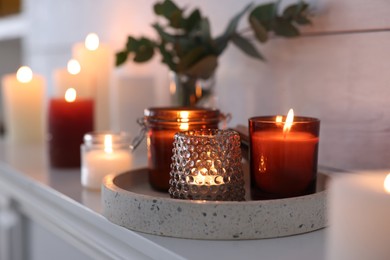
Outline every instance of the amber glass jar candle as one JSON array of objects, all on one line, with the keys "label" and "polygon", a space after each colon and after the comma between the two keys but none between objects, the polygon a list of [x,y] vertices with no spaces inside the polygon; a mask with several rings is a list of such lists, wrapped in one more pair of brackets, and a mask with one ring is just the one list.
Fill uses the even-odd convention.
[{"label": "amber glass jar candle", "polygon": [[145,109],[144,114],[144,122],[147,129],[148,167],[149,165],[149,180],[151,185],[154,189],[167,192],[169,188],[170,168],[174,138],[175,133],[189,130],[202,129],[217,129],[219,123],[223,117],[219,111],[215,109],[176,107],[167,107],[163,108],[153,108]]},{"label": "amber glass jar candle", "polygon": [[254,117],[249,119],[250,143],[251,189],[252,199],[274,199],[306,195],[314,192],[316,180],[320,121],[316,118],[304,117],[292,117],[291,122],[286,122],[286,117],[278,116],[266,116],[262,117]]}]

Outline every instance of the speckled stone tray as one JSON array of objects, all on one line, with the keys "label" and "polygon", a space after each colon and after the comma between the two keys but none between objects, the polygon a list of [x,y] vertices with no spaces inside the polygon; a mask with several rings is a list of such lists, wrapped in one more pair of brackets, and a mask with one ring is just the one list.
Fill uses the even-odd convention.
[{"label": "speckled stone tray", "polygon": [[327,222],[326,217],[326,183],[329,178],[326,174],[318,173],[317,192],[310,195],[285,199],[258,201],[228,202],[194,201],[171,199],[168,194],[156,192],[149,187],[147,169],[140,169],[116,175],[107,175],[103,182],[102,191],[103,215],[111,222],[132,230],[151,234],[181,238],[200,239],[226,240],[257,239],[287,236],[309,232],[325,227]]}]

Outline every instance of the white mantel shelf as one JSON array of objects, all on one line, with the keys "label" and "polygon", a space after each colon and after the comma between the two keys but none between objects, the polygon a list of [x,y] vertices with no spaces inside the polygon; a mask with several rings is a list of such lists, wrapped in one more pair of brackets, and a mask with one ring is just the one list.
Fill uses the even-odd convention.
[{"label": "white mantel shelf", "polygon": [[[250,259],[307,260],[315,259],[320,260],[325,258],[325,231],[321,230],[305,234],[281,238],[257,240],[225,241],[193,240],[164,237],[140,233],[125,229],[110,222],[101,215],[100,193],[86,190],[81,187],[79,169],[67,170],[49,169],[46,149],[41,145],[22,146],[18,147],[6,145],[3,141],[0,145],[0,195],[8,196],[16,201],[18,210],[27,216],[48,229],[94,259]],[[135,168],[146,166],[145,152],[140,151],[134,154]]]}]

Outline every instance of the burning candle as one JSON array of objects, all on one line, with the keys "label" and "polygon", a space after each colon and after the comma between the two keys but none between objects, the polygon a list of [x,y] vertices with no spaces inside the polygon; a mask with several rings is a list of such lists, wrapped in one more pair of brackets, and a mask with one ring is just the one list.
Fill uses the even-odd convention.
[{"label": "burning candle", "polygon": [[49,140],[50,162],[53,167],[80,167],[80,146],[82,143],[84,134],[93,130],[93,100],[89,99],[78,99],[76,90],[70,87],[65,94],[65,98],[55,98],[50,100],[49,107]]},{"label": "burning candle", "polygon": [[114,54],[110,47],[106,44],[100,43],[98,35],[94,33],[91,33],[86,36],[85,43],[77,43],[73,48],[73,56],[79,61],[81,66],[89,76],[94,90],[95,104],[95,130],[106,130],[110,129],[109,108],[109,86],[110,78],[114,65]]},{"label": "burning candle", "polygon": [[282,116],[272,117],[255,117],[249,119],[250,139],[251,188],[251,192],[254,199],[267,199],[280,198],[304,195],[314,192],[316,179],[319,135],[319,120],[314,118],[302,117],[294,117],[293,110],[290,110],[284,122]]},{"label": "burning candle", "polygon": [[81,182],[83,186],[92,189],[100,189],[102,180],[105,175],[112,173],[121,173],[130,170],[132,163],[132,159],[131,152],[129,148],[130,142],[128,136],[122,133],[93,132],[95,133],[89,133],[84,136],[84,143],[81,147],[82,155]]},{"label": "burning candle", "polygon": [[390,217],[390,173],[383,171],[374,171],[370,172],[362,172],[355,174],[345,174],[332,177],[329,189],[329,227],[326,234],[327,254],[325,258],[331,260],[335,259],[352,260],[375,259],[390,259],[390,250],[388,240],[390,229],[389,221]]},{"label": "burning candle", "polygon": [[182,131],[197,129],[216,129],[221,118],[219,110],[196,108],[173,107],[171,108],[150,108],[145,110],[145,115],[144,119],[147,130],[148,161],[149,167],[149,180],[152,187],[158,190],[167,192],[169,188],[170,168],[174,137],[175,133]]},{"label": "burning candle", "polygon": [[67,89],[71,87],[75,89],[77,92],[78,97],[83,98],[93,98],[93,93],[90,79],[84,69],[82,69],[80,63],[74,59],[70,59],[67,64],[67,68],[58,69],[54,71],[54,78],[55,92],[54,96],[59,97],[63,97]]},{"label": "burning candle", "polygon": [[244,200],[245,193],[244,184],[244,179],[241,164],[242,156],[241,158],[240,138],[237,132],[230,130],[225,130],[209,129],[207,130],[197,130],[175,133],[175,139],[172,160],[170,178],[170,187],[169,192],[172,198],[184,199],[207,200],[225,200],[229,201],[234,200]]},{"label": "burning candle", "polygon": [[37,142],[43,142],[44,138],[44,120],[45,112],[44,108],[45,104],[45,82],[42,76],[34,74],[29,67],[23,66],[14,74],[5,75],[2,80],[3,89],[3,96],[5,119],[6,134],[9,141],[14,143]]}]

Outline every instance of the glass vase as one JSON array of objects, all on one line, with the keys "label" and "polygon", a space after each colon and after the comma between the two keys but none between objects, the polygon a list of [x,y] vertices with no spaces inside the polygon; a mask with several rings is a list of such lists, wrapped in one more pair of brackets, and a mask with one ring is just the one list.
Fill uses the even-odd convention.
[{"label": "glass vase", "polygon": [[186,75],[173,72],[170,72],[170,88],[171,104],[172,106],[201,107],[216,107],[216,99],[214,95],[215,83],[215,76],[213,75],[207,79],[203,79],[192,77]]}]

